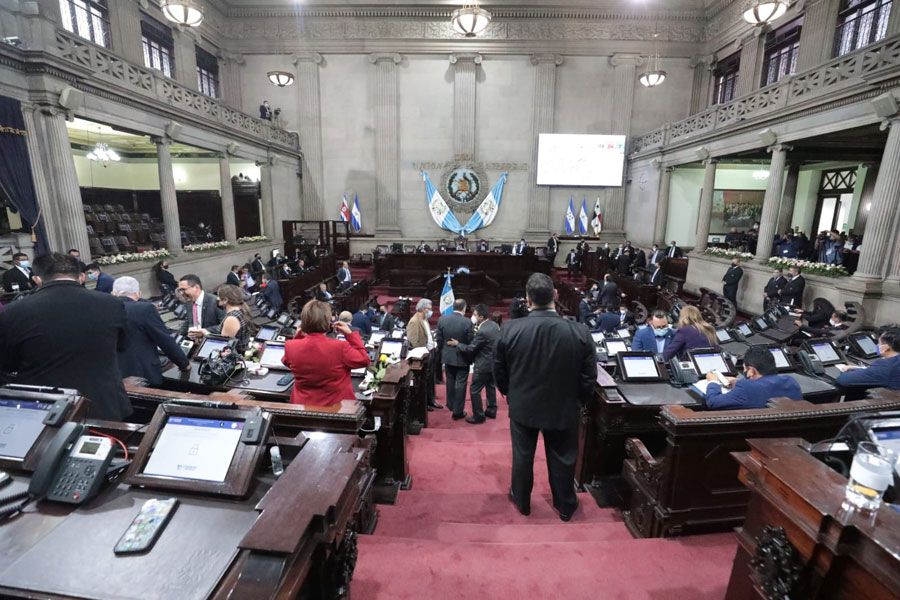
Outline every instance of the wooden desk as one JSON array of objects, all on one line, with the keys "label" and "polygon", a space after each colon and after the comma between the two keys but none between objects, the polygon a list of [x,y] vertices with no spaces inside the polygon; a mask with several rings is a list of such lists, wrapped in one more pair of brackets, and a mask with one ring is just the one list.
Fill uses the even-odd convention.
[{"label": "wooden desk", "polygon": [[768,408],[722,411],[696,411],[686,406],[665,406],[660,413],[661,426],[667,435],[664,450],[655,457],[649,452],[643,442],[635,438],[627,440],[623,474],[631,490],[628,508],[623,514],[627,526],[635,537],[664,537],[730,530],[743,522],[750,493],[738,482],[738,467],[729,453],[748,450],[747,438],[771,438],[799,435],[812,442],[832,438],[851,416],[863,412],[900,408],[900,394],[894,393],[893,398],[871,399],[825,405],[782,399],[773,400]]},{"label": "wooden desk", "polygon": [[412,388],[409,392],[410,396],[407,432],[412,435],[418,435],[422,429],[428,426],[428,406],[429,384],[433,385],[434,379],[433,367],[436,357],[436,351],[432,350],[421,359],[408,359]]},{"label": "wooden desk", "polygon": [[[241,500],[212,498],[184,493],[139,489],[122,484],[107,486],[97,497],[80,507],[43,501],[0,527],[0,594],[5,598],[140,598],[145,599],[345,597],[355,564],[358,515],[365,504],[372,473],[366,461],[369,442],[350,435],[323,434],[313,439],[278,440],[289,466],[276,482],[261,466],[251,496]],[[143,555],[117,556],[111,550],[146,499],[174,496],[182,502],[151,551]],[[13,489],[24,488],[30,479],[26,474],[16,474]],[[141,435],[126,424],[119,424],[133,438]],[[102,428],[115,431],[117,424],[105,423]]]},{"label": "wooden desk", "polygon": [[202,382],[199,375],[200,363],[195,360],[190,360],[190,371],[182,371],[172,363],[163,372],[163,381],[161,385],[164,389],[186,392],[207,393],[235,390],[244,393],[250,397],[255,399],[288,402],[290,398],[293,382],[279,386],[277,381],[290,371],[270,370],[266,375],[260,376],[245,374],[240,375],[230,382],[222,385],[210,385]]},{"label": "wooden desk", "polygon": [[[884,600],[900,598],[900,514],[884,505],[878,512],[874,523],[857,514],[845,516],[840,509],[847,480],[808,453],[803,439],[748,439],[749,452],[733,453],[740,466],[739,477],[751,492],[745,523],[738,533],[739,544],[726,594],[726,600],[757,600],[776,596],[770,590],[782,584],[779,597],[846,600]],[[754,567],[754,556],[771,557]],[[791,583],[791,571],[796,572],[796,581]]]},{"label": "wooden desk", "polygon": [[378,477],[375,492],[375,502],[394,504],[399,491],[410,489],[412,485],[412,478],[408,468],[408,459],[406,453],[406,438],[409,416],[411,388],[409,384],[410,368],[407,360],[389,367],[378,391],[373,396],[369,408],[370,416],[381,418],[381,427],[376,433],[377,444],[375,462],[378,467]]}]

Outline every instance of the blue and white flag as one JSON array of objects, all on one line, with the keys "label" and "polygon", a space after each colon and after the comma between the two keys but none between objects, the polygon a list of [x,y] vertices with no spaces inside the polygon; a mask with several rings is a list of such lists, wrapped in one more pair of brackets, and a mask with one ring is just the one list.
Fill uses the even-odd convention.
[{"label": "blue and white flag", "polygon": [[581,235],[587,234],[589,219],[588,221],[586,202],[586,198],[583,198],[579,216],[578,228]]},{"label": "blue and white flag", "polygon": [[481,203],[479,207],[471,217],[463,228],[463,235],[469,234],[483,227],[489,226],[496,216],[501,202],[503,189],[508,175],[508,172],[502,172],[498,180],[493,187],[488,195]]},{"label": "blue and white flag", "polygon": [[451,283],[451,274],[447,272],[444,286],[441,293],[440,298],[439,308],[442,315],[450,314],[453,310],[453,305],[455,301],[455,298]]},{"label": "blue and white flag", "polygon": [[420,173],[425,183],[426,197],[426,202],[429,208],[430,213],[433,219],[438,226],[454,233],[461,234],[463,229],[450,208],[433,185],[425,170]]},{"label": "blue and white flag", "polygon": [[359,233],[362,227],[361,222],[361,213],[359,207],[358,194],[355,194],[354,204],[352,208],[351,215],[351,224],[353,228],[354,232]]},{"label": "blue and white flag", "polygon": [[565,217],[565,230],[567,235],[572,235],[575,230],[575,216],[573,202],[573,198],[570,197],[570,201],[568,207]]}]

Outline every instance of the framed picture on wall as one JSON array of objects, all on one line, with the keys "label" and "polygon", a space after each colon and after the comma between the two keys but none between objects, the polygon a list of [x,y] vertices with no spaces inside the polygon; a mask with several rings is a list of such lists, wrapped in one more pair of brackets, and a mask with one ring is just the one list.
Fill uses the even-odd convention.
[{"label": "framed picture on wall", "polygon": [[747,231],[754,223],[759,221],[761,216],[765,190],[714,190],[713,195],[710,232],[728,232],[733,226],[740,231]]}]

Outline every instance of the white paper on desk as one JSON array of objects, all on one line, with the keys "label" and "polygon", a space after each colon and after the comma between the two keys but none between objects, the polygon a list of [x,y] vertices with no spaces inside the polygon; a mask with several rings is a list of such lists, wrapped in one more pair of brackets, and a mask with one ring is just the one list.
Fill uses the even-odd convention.
[{"label": "white paper on desk", "polygon": [[[692,384],[692,388],[696,391],[704,396],[706,396],[708,385],[714,383],[704,379]],[[731,388],[727,388],[723,386],[718,382],[714,382],[719,384],[721,389],[721,393],[725,394],[729,392]]]},{"label": "white paper on desk", "polygon": [[353,369],[350,371],[352,376],[353,375],[365,375],[366,371],[366,367],[360,367],[362,368]]},{"label": "white paper on desk", "polygon": [[429,352],[426,347],[420,347],[409,350],[407,354],[407,358],[420,359],[424,358]]}]

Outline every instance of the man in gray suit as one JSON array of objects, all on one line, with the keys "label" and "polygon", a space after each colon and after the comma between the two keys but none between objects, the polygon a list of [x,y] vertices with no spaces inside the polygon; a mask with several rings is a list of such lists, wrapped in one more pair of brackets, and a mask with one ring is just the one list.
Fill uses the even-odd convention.
[{"label": "man in gray suit", "polygon": [[[473,309],[476,325],[476,330],[472,344],[461,343],[454,339],[448,340],[447,345],[457,348],[468,359],[474,363],[474,372],[470,388],[470,394],[473,416],[466,418],[466,422],[472,424],[484,423],[486,418],[496,418],[497,409],[496,400],[496,391],[493,374],[494,350],[500,335],[500,326],[489,318],[489,308],[484,304],[479,304]],[[482,409],[481,390],[486,390],[487,410]]]},{"label": "man in gray suit", "polygon": [[473,326],[471,321],[465,317],[467,305],[464,299],[456,299],[453,305],[453,310],[450,314],[441,316],[438,322],[436,339],[437,347],[442,357],[446,375],[446,385],[447,407],[451,410],[453,419],[458,420],[465,418],[465,401],[466,385],[469,369],[469,362],[457,346],[446,343],[451,340],[455,340],[464,344],[468,344],[472,341],[473,333]]}]

